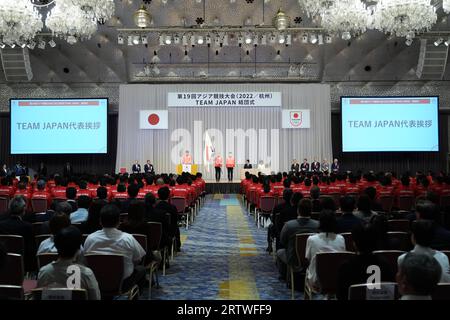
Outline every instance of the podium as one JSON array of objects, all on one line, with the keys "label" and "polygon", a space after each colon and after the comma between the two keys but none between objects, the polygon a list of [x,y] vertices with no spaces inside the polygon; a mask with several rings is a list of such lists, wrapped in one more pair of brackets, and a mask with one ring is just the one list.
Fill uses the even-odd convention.
[{"label": "podium", "polygon": [[188,172],[193,175],[195,175],[198,171],[198,165],[196,164],[188,165],[190,164],[179,164],[178,166],[177,164],[176,171],[179,176],[180,174],[181,176],[182,172]]},{"label": "podium", "polygon": [[256,169],[241,169],[240,174],[240,179],[243,180],[245,179],[245,173],[248,172],[253,175],[257,175],[258,174],[258,170]]}]

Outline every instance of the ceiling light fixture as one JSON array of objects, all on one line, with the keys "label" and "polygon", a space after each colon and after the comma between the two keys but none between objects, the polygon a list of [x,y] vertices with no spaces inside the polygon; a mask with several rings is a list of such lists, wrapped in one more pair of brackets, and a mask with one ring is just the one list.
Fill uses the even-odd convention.
[{"label": "ceiling light fixture", "polygon": [[136,26],[140,28],[146,28],[150,26],[151,22],[151,17],[144,4],[138,10],[137,9],[133,15],[133,19]]},{"label": "ceiling light fixture", "polygon": [[273,24],[276,29],[280,31],[282,31],[289,27],[290,21],[289,17],[280,9],[282,8],[280,8],[277,13],[273,20]]}]

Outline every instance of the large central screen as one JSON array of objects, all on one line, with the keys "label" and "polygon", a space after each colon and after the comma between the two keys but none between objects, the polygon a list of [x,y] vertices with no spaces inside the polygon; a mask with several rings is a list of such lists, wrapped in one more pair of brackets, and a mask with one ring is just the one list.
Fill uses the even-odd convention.
[{"label": "large central screen", "polygon": [[99,153],[107,153],[107,121],[108,99],[50,99],[46,100],[36,99],[10,99],[11,127],[11,154],[76,154]]},{"label": "large central screen", "polygon": [[342,138],[343,152],[367,152],[380,151],[399,152],[416,151],[420,152],[439,151],[438,107],[438,97],[341,97],[342,131]]}]

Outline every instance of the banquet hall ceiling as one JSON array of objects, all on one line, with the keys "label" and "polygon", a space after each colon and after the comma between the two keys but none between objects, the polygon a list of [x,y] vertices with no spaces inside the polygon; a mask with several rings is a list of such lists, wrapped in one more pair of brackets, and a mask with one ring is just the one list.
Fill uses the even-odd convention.
[{"label": "banquet hall ceiling", "polygon": [[[33,77],[32,82],[87,83],[106,83],[176,81],[261,81],[278,80],[335,82],[356,81],[402,81],[417,80],[416,71],[419,57],[420,45],[417,37],[411,46],[406,46],[404,38],[389,37],[377,31],[369,31],[347,42],[335,36],[331,44],[302,44],[300,32],[292,34],[292,45],[288,46],[276,44],[256,47],[252,45],[239,47],[235,45],[216,49],[205,45],[185,48],[181,45],[170,45],[160,46],[158,36],[149,34],[148,45],[118,45],[118,37],[121,33],[118,29],[135,28],[132,15],[144,1],[116,0],[116,15],[104,25],[99,25],[98,32],[89,40],[70,45],[65,40],[55,39],[57,46],[52,49],[49,45],[43,50],[39,49],[29,50]],[[291,27],[302,28],[313,28],[318,27],[302,10],[297,0],[236,0],[234,4],[227,0],[203,0],[200,4],[195,0],[151,0],[147,7],[153,19],[151,28],[181,26],[183,21],[188,26],[197,25],[196,18],[203,18],[206,25],[218,24],[231,26],[241,26],[249,22],[253,25],[271,25],[277,10],[281,7],[291,19]],[[140,76],[145,65],[152,62],[156,50],[158,58],[158,75]],[[447,35],[450,27],[447,19],[440,9],[438,23],[433,29]],[[449,79],[450,75],[448,69],[444,75],[444,80]],[[191,61],[185,62],[185,49]],[[1,71],[0,82],[6,82]],[[48,42],[50,36],[45,36]]]}]

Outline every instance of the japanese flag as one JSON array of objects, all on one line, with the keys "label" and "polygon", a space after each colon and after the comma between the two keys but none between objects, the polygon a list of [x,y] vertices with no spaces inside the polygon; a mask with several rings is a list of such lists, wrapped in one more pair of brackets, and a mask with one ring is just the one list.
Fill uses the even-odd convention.
[{"label": "japanese flag", "polygon": [[140,110],[140,129],[168,129],[168,110]]}]

